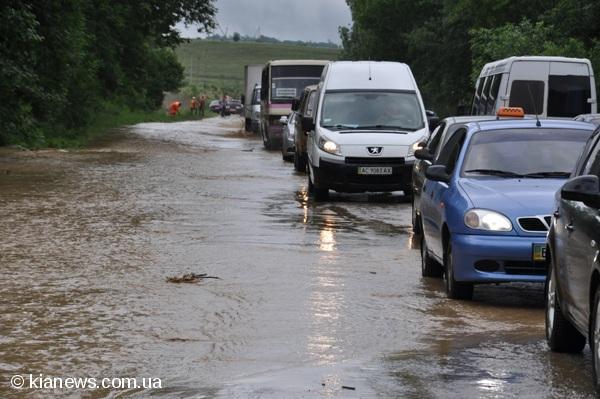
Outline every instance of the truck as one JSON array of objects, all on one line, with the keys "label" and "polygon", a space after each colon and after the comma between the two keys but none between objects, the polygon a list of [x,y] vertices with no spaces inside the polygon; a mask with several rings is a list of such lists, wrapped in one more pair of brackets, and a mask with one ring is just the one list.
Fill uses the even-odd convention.
[{"label": "truck", "polygon": [[[253,112],[253,95],[256,87],[260,86],[262,70],[264,66],[263,64],[250,64],[244,66],[244,82],[245,86],[244,97],[242,100],[244,109],[245,125],[245,131],[253,131],[253,124],[255,128],[258,125],[258,119],[252,124]],[[254,116],[258,118],[255,111]]]}]

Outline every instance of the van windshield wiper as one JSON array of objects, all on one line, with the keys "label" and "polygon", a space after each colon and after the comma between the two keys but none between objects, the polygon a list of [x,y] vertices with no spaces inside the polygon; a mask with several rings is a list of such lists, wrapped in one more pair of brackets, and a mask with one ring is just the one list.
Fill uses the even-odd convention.
[{"label": "van windshield wiper", "polygon": [[558,171],[553,171],[549,172],[539,172],[529,173],[524,175],[525,177],[544,178],[568,178],[572,175],[571,174],[570,172]]},{"label": "van windshield wiper", "polygon": [[359,125],[355,124],[337,124],[335,125],[325,125],[321,126],[324,128],[335,129],[358,129],[359,127]]},{"label": "van windshield wiper", "polygon": [[401,127],[403,126],[392,125],[388,125],[378,124],[376,125],[362,125],[357,128],[360,129],[378,129],[385,130],[404,131],[416,131],[416,129]]},{"label": "van windshield wiper", "polygon": [[465,173],[475,173],[479,174],[496,176],[510,178],[521,178],[525,177],[525,175],[519,174],[514,172],[501,170],[491,169],[474,169],[470,170],[466,170]]}]

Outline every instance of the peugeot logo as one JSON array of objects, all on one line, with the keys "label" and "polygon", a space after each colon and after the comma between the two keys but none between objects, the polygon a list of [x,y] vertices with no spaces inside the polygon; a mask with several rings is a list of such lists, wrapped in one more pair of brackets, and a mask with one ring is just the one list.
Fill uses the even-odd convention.
[{"label": "peugeot logo", "polygon": [[367,147],[367,149],[370,155],[375,156],[381,155],[382,151],[383,151],[383,147]]}]

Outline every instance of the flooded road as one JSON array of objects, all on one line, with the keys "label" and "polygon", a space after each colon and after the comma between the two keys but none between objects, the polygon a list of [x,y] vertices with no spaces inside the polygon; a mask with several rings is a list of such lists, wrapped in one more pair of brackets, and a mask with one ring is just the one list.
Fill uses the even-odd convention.
[{"label": "flooded road", "polygon": [[[543,287],[538,285],[477,286],[473,302],[446,300],[441,280],[420,278],[420,255],[410,228],[411,207],[402,195],[331,195],[330,202],[314,203],[306,195],[306,177],[281,160],[281,153],[264,151],[260,139],[242,134],[240,118],[214,119],[197,122],[137,125],[114,133],[84,151],[0,151],[0,397],[74,397],[307,398],[316,397],[333,398],[455,398],[584,398],[593,397],[589,348],[581,355],[553,354],[547,349],[544,338]],[[153,377],[162,379],[162,389],[15,390],[8,384],[12,375],[29,373],[60,377]],[[192,284],[172,284],[165,279],[188,273],[204,273],[221,278]]]}]

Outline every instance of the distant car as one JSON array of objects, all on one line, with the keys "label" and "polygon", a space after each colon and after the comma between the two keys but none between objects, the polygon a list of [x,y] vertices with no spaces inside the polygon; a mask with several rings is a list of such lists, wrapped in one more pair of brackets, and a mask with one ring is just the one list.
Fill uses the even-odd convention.
[{"label": "distant car", "polygon": [[591,123],[597,126],[600,125],[600,114],[582,114],[575,117],[574,120],[579,121]]},{"label": "distant car", "polygon": [[596,389],[600,389],[600,259],[599,255],[600,239],[600,133],[598,129],[586,145],[575,169],[572,179],[565,183],[555,197],[554,212],[547,241],[548,274],[546,288],[546,336],[549,347],[555,352],[578,352],[582,350],[587,340],[590,346],[592,358],[593,379]]},{"label": "distant car", "polygon": [[446,292],[450,299],[472,299],[474,283],[528,282],[544,282],[546,278],[546,264],[545,260],[546,238],[553,209],[553,195],[569,176],[584,146],[594,129],[592,124],[562,120],[544,120],[539,123],[535,119],[499,120],[466,123],[446,141],[435,164],[427,169],[421,197],[422,261],[423,276],[438,276],[444,273]]},{"label": "distant car", "polygon": [[295,119],[294,152],[294,167],[296,171],[305,172],[307,164],[307,137],[308,132],[303,129],[302,122],[302,117],[312,118],[316,109],[318,96],[317,85],[312,85],[305,88],[297,104],[298,115]]},{"label": "distant car", "polygon": [[219,113],[221,110],[221,101],[219,100],[212,100],[209,105],[209,109],[213,112]]},{"label": "distant car", "polygon": [[242,115],[244,111],[242,102],[239,100],[227,100],[225,108],[225,112],[227,115],[238,114]]},{"label": "distant car", "polygon": [[296,119],[298,118],[298,113],[294,111],[288,116],[283,116],[280,118],[280,122],[283,127],[282,136],[282,145],[281,149],[282,157],[284,161],[289,161],[293,160],[294,152],[294,140]]}]

